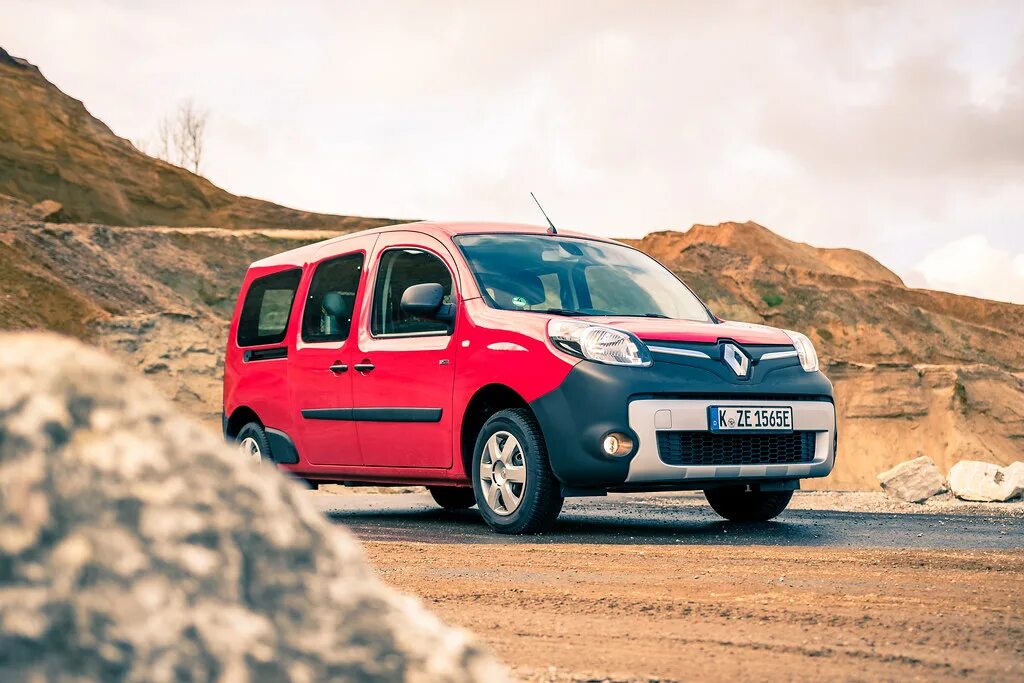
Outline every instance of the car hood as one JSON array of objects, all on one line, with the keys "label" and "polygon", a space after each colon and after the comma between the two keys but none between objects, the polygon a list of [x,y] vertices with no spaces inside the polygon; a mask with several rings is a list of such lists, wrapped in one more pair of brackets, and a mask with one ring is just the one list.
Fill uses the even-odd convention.
[{"label": "car hood", "polygon": [[691,342],[696,343],[714,343],[726,339],[742,344],[757,345],[792,345],[792,340],[782,330],[768,326],[746,323],[725,321],[717,323],[669,319],[604,316],[577,318],[631,332],[643,341]]}]

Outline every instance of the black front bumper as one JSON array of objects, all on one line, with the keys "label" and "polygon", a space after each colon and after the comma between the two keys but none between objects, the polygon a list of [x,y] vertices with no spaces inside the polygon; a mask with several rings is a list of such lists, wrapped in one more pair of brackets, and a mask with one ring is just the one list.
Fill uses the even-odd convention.
[{"label": "black front bumper", "polygon": [[[715,346],[710,346],[708,359],[655,354],[655,362],[648,368],[612,366],[589,361],[579,362],[558,388],[531,403],[544,435],[553,472],[564,486],[585,489],[603,489],[620,485],[626,480],[633,454],[610,459],[601,449],[601,441],[610,431],[631,434],[637,447],[639,439],[629,426],[628,410],[630,401],[641,399],[719,399],[812,400],[833,401],[833,387],[822,372],[805,372],[795,357],[752,363],[749,378],[740,378],[713,353]],[[757,359],[761,352],[749,354]]]}]

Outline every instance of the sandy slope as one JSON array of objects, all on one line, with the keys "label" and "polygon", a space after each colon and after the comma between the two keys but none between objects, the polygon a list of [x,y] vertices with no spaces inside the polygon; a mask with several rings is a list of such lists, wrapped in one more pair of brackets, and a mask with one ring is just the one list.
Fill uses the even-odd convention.
[{"label": "sandy slope", "polygon": [[[183,406],[214,424],[219,424],[223,345],[238,286],[248,264],[262,257],[335,234],[328,231],[241,230],[161,227],[118,228],[88,224],[51,224],[33,218],[30,206],[0,197],[0,318],[5,329],[50,329],[91,340],[122,355]],[[934,362],[936,354],[897,352],[889,362],[872,361],[874,351],[843,350],[819,341],[827,373],[835,383],[840,435],[838,467],[830,478],[806,483],[808,488],[875,488],[875,474],[904,459],[926,453],[944,469],[966,456],[1004,464],[1024,457],[1024,375],[1010,366],[973,362]],[[1024,351],[1008,344],[998,352],[1014,362]],[[961,347],[960,355],[967,359],[975,352],[970,345]],[[865,341],[874,337],[871,328],[864,329]]]},{"label": "sandy slope", "polygon": [[[0,326],[4,329],[49,329],[91,340],[122,354],[185,407],[215,422],[220,409],[221,352],[228,319],[246,266],[259,258],[335,234],[395,221],[315,214],[229,194],[202,177],[144,155],[47,80],[37,68],[0,50],[0,190],[23,200],[0,196]],[[755,223],[726,223],[653,233],[631,242],[674,270],[723,317],[804,331],[812,338],[836,387],[841,454],[834,476],[809,486],[874,488],[875,474],[903,460],[926,453],[945,469],[961,458],[976,458],[1004,464],[1024,456],[1024,306],[906,288],[897,276],[869,255],[851,249],[824,249],[788,240]],[[115,225],[161,224],[173,227],[117,227],[79,223],[63,225],[41,222],[44,215],[59,221],[98,221]],[[64,205],[58,212],[31,209],[32,202],[56,199]]]}]

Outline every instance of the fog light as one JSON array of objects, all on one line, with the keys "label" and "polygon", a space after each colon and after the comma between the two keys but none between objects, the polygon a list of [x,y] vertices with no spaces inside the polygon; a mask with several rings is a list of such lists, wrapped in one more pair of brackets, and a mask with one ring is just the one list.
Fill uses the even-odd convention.
[{"label": "fog light", "polygon": [[618,457],[626,455],[633,450],[633,441],[628,435],[620,433],[613,433],[606,435],[601,446],[606,455]]}]

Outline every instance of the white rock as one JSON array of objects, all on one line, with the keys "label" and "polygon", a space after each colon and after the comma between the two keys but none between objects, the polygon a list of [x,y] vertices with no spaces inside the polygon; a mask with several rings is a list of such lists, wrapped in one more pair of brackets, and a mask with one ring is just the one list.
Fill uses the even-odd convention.
[{"label": "white rock", "polygon": [[880,473],[878,477],[882,489],[890,495],[908,502],[920,503],[935,495],[945,492],[946,488],[942,475],[931,458],[924,456],[897,464],[890,470]]},{"label": "white rock", "polygon": [[1024,497],[1024,462],[1017,461],[1003,468],[1004,472],[1011,484],[1015,489],[1015,494],[1010,498]]},{"label": "white rock", "polygon": [[955,496],[964,500],[984,502],[1003,502],[1020,495],[1024,489],[1024,463],[1019,463],[1003,468],[991,463],[970,460],[958,462],[951,468],[948,478],[951,491]]}]

